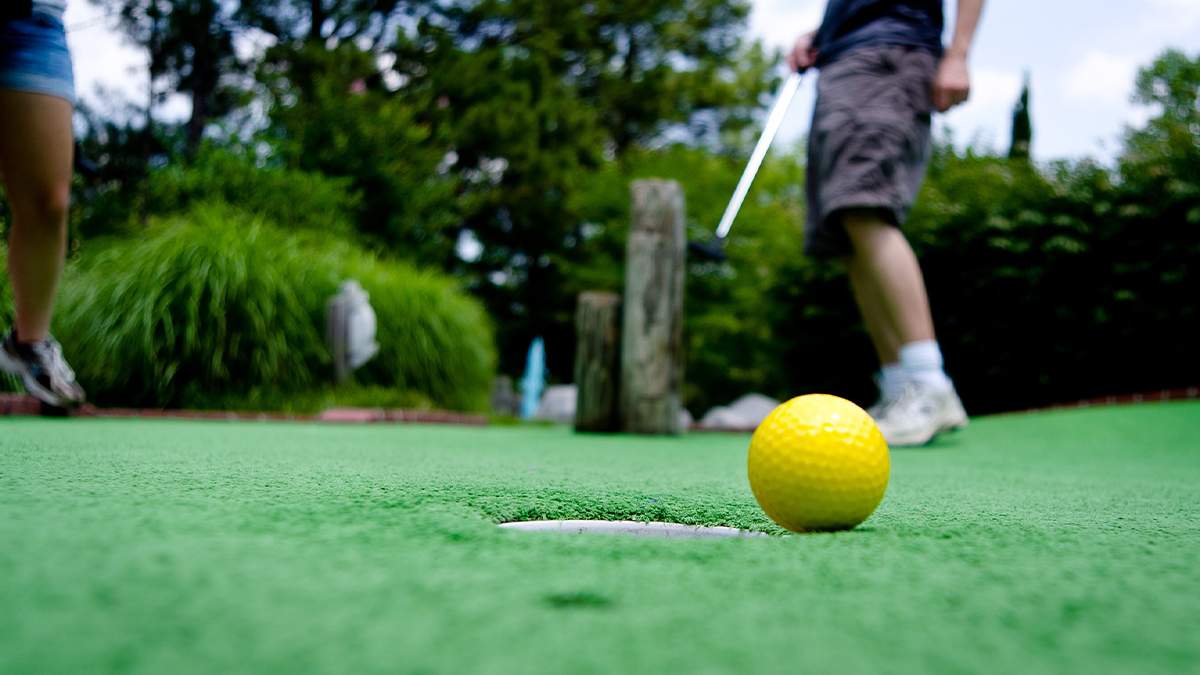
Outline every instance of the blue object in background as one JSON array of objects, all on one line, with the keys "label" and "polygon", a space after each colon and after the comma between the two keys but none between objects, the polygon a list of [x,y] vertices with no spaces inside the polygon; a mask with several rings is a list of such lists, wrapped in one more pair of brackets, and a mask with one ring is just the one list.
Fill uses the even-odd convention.
[{"label": "blue object in background", "polygon": [[528,351],[525,371],[520,384],[522,395],[520,414],[522,419],[531,419],[537,410],[545,383],[545,361],[544,342],[541,337],[537,337],[532,342]]}]

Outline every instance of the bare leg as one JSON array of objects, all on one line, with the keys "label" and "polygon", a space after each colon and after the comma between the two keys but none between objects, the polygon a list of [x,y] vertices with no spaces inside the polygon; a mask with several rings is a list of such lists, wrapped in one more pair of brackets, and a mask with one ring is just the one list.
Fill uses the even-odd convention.
[{"label": "bare leg", "polygon": [[904,384],[897,397],[881,403],[872,413],[887,442],[892,446],[923,445],[941,432],[966,426],[967,418],[953,386],[942,369],[941,354],[936,342],[926,289],[917,259],[904,235],[873,210],[855,210],[844,214],[843,223],[853,246],[853,254],[849,262],[851,283],[882,364],[896,363],[902,369]]},{"label": "bare leg", "polygon": [[40,341],[48,336],[54,301],[64,261],[67,237],[67,217],[73,156],[72,107],[66,100],[46,95],[0,90],[0,167],[13,217],[9,237],[8,268],[15,301],[17,334],[22,342]]},{"label": "bare leg", "polygon": [[879,294],[870,292],[871,288],[869,274],[861,260],[852,258],[847,267],[852,289],[866,328],[877,353],[881,365],[896,363],[899,357],[898,352],[902,342],[891,324]]},{"label": "bare leg", "polygon": [[881,364],[896,363],[901,345],[934,338],[934,330],[925,286],[917,259],[904,235],[873,210],[850,210],[843,213],[843,223],[852,243],[854,252],[849,261],[849,274],[854,293]]}]

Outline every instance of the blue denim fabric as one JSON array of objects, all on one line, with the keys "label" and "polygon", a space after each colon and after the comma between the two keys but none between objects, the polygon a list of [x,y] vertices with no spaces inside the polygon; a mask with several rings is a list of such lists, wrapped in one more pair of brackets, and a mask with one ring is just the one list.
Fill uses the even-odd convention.
[{"label": "blue denim fabric", "polygon": [[4,89],[45,94],[60,97],[74,104],[75,98],[74,80],[71,61],[62,20],[47,13],[36,12],[30,17],[0,22],[0,89]]}]

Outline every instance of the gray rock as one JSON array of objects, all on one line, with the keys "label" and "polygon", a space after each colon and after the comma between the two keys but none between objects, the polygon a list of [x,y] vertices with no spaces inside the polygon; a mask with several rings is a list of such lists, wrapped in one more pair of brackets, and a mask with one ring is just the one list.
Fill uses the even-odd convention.
[{"label": "gray rock", "polygon": [[574,423],[577,401],[577,387],[573,385],[556,385],[547,387],[535,415],[535,419],[564,423]]},{"label": "gray rock", "polygon": [[700,427],[707,429],[752,429],[758,426],[767,415],[778,406],[779,402],[761,394],[753,393],[743,396],[726,406],[714,407],[705,414],[700,422]]},{"label": "gray rock", "polygon": [[[570,424],[574,423],[578,392],[576,385],[555,385],[546,388],[534,418],[539,420]],[[686,408],[681,408],[679,415],[682,428],[686,430],[692,427],[695,423],[694,418]]]},{"label": "gray rock", "polygon": [[501,375],[494,380],[491,393],[491,405],[493,412],[499,415],[514,416],[518,415],[520,408],[520,396],[516,391],[511,377]]}]

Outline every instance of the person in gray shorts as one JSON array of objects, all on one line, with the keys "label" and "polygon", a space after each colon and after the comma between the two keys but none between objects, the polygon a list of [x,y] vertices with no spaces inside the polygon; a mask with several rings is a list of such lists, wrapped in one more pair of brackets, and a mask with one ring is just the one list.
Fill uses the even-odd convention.
[{"label": "person in gray shorts", "polygon": [[901,229],[918,192],[930,154],[931,113],[945,111],[966,100],[969,93],[967,56],[984,0],[957,0],[956,26],[948,49],[941,42],[943,27],[942,0],[829,0],[821,27],[798,38],[788,60],[794,70],[819,69],[818,92],[809,136],[807,174],[808,217],[805,229],[805,249],[811,256],[845,258],[856,301],[880,361],[880,400],[870,410],[891,446],[924,445],[940,432],[966,426],[967,417],[950,378],[945,373],[919,264]]}]

